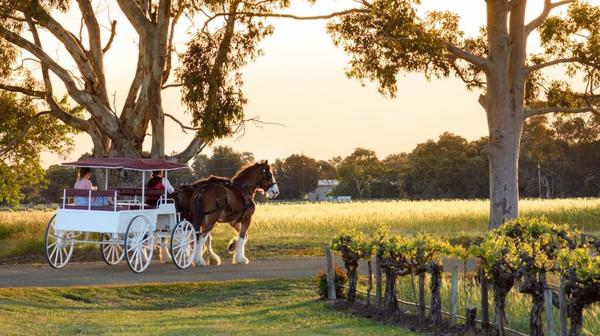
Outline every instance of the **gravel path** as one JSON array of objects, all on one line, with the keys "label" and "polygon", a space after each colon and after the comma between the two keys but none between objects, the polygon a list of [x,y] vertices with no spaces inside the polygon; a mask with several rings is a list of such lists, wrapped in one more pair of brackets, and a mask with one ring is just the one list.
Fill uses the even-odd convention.
[{"label": "gravel path", "polygon": [[[0,266],[0,287],[56,287],[118,285],[128,285],[150,283],[169,283],[203,281],[223,281],[241,279],[294,279],[312,277],[324,268],[324,257],[278,257],[276,258],[260,258],[252,259],[249,265],[234,265],[226,263],[219,266],[193,267],[183,270],[179,270],[172,264],[162,264],[155,260],[143,274],[136,274],[131,272],[125,262],[111,267],[102,262],[76,262],[68,264],[64,269],[56,270],[45,264],[36,264]],[[462,270],[462,263],[451,260],[444,263],[447,271],[453,266],[458,264]],[[365,273],[366,263],[362,263],[361,274]],[[468,267],[471,271],[474,266],[470,263]],[[336,260],[340,265],[342,260]]]}]

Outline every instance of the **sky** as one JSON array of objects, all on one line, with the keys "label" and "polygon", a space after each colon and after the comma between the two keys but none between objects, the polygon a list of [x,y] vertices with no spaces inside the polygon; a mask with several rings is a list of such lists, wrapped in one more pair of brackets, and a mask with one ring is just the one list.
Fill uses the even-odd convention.
[{"label": "sky", "polygon": [[[478,92],[469,92],[457,78],[428,81],[420,74],[400,74],[398,78],[398,95],[392,100],[379,94],[375,85],[370,83],[361,84],[357,79],[349,79],[344,75],[349,58],[342,49],[335,47],[325,28],[327,21],[301,21],[286,19],[269,19],[275,28],[274,34],[261,42],[260,47],[266,54],[244,68],[244,92],[249,101],[245,109],[246,117],[257,117],[266,122],[280,123],[285,126],[270,125],[256,126],[249,124],[243,136],[216,141],[214,145],[229,145],[240,151],[254,152],[256,158],[273,160],[300,153],[319,159],[349,155],[357,146],[375,150],[380,158],[395,153],[410,151],[419,143],[436,138],[446,130],[472,140],[487,135],[486,114],[477,102]],[[105,59],[109,92],[114,95],[117,108],[121,107],[134,72],[137,58],[136,35],[113,1],[100,2],[97,12],[100,20],[117,19],[117,36]],[[422,11],[448,9],[460,14],[462,29],[469,35],[475,35],[485,19],[485,2],[481,0],[457,0],[453,1],[423,0]],[[354,7],[354,2],[349,0],[323,0],[312,6],[303,1],[295,0],[288,12],[300,15],[317,15]],[[167,119],[166,148],[167,153],[184,149],[193,134],[184,134],[179,126]],[[164,110],[185,122],[191,119],[180,102],[178,89],[163,90]],[[182,19],[175,37],[177,50],[182,51],[195,26],[201,26],[201,19],[193,21]],[[75,135],[76,147],[67,159],[75,159],[92,148],[91,142],[87,134]],[[79,12],[58,15],[60,21],[74,32],[79,30]],[[68,57],[47,33],[43,43],[60,61],[67,62]],[[535,17],[541,10],[543,0],[530,0],[528,17]],[[42,158],[45,166],[64,160],[46,152]],[[108,39],[108,32],[104,30],[104,39]],[[534,35],[532,45],[536,45]],[[210,148],[204,152],[210,154]]]}]

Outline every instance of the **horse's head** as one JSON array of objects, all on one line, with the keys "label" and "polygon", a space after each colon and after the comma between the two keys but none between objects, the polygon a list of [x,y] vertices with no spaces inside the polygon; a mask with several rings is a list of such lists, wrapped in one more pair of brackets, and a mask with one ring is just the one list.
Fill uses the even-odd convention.
[{"label": "horse's head", "polygon": [[279,190],[275,179],[273,169],[266,159],[264,162],[260,162],[254,165],[257,167],[258,179],[257,187],[265,191],[268,198],[274,198],[278,196]]}]

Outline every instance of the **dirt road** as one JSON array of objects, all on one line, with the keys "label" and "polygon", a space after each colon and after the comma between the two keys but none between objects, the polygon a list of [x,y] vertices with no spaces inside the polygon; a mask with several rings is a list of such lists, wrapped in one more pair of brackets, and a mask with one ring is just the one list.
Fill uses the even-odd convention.
[{"label": "dirt road", "polygon": [[[249,265],[233,265],[226,263],[219,266],[194,267],[184,270],[179,270],[172,264],[161,264],[157,261],[153,262],[143,274],[136,274],[131,272],[125,262],[111,267],[102,262],[92,262],[70,263],[64,269],[56,270],[45,264],[0,266],[0,287],[59,287],[105,285],[128,285],[150,283],[167,283],[205,281],[222,281],[238,279],[289,279],[306,278],[316,275],[324,266],[324,257],[279,257],[277,258],[254,258]],[[446,261],[445,267],[448,271],[451,266],[458,265],[456,261]],[[366,268],[362,262],[361,274],[364,274]],[[342,260],[336,260],[340,265]]]}]

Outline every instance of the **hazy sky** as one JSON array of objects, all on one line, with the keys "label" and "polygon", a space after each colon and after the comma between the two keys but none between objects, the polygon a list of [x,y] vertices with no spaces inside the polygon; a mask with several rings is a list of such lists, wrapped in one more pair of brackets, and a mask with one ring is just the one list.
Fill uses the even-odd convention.
[{"label": "hazy sky", "polygon": [[[265,55],[244,69],[244,91],[249,101],[245,111],[247,117],[258,117],[265,121],[281,123],[286,127],[266,126],[260,128],[249,125],[243,138],[218,141],[215,145],[232,145],[236,150],[253,152],[257,159],[274,159],[296,153],[302,153],[320,159],[349,154],[357,146],[374,149],[380,157],[393,153],[411,150],[416,144],[438,136],[446,130],[473,140],[487,134],[485,113],[476,101],[479,93],[467,91],[462,83],[455,79],[427,81],[419,74],[406,74],[399,76],[398,95],[394,100],[382,97],[371,83],[364,87],[356,80],[346,78],[344,72],[349,57],[340,49],[335,47],[325,29],[326,21],[300,21],[285,19],[271,19],[271,23],[275,26],[275,33],[260,43]],[[135,43],[136,35],[116,6],[109,1],[99,8],[100,19],[117,19],[117,36],[104,62],[108,72],[109,92],[116,94],[116,105],[120,108],[135,70],[137,49]],[[476,34],[485,19],[484,0],[458,0],[452,1],[424,0],[422,9],[449,9],[461,14],[463,29],[469,34]],[[302,1],[293,1],[294,6],[288,11],[303,15],[315,15],[352,7],[354,2],[347,0],[322,0],[312,7]],[[167,126],[167,152],[178,151],[184,148],[192,135],[182,134],[181,129],[169,120]],[[177,89],[169,89],[163,92],[164,110],[185,120],[191,119],[180,102]],[[192,28],[190,20],[182,20],[176,38],[178,50],[182,51]],[[92,148],[89,137],[84,134],[76,136],[77,148],[69,157],[73,159]],[[79,13],[60,15],[61,22],[77,32],[79,25]],[[51,39],[45,39],[46,49],[63,61],[68,57],[52,45]],[[530,0],[529,17],[538,15],[544,0]],[[52,155],[44,155],[44,165],[56,163],[61,160]]]}]

